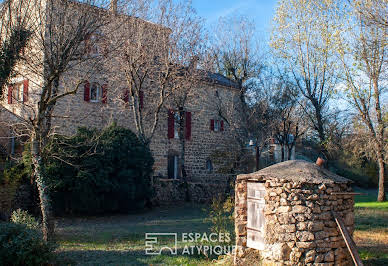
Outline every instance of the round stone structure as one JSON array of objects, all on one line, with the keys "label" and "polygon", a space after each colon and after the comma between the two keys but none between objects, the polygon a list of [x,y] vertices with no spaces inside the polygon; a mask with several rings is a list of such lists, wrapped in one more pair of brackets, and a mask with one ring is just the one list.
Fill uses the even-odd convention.
[{"label": "round stone structure", "polygon": [[310,162],[299,160],[292,160],[273,165],[254,173],[239,175],[236,180],[235,195],[235,224],[236,240],[235,265],[353,265],[351,257],[333,215],[336,214],[343,219],[348,231],[352,234],[354,230],[354,203],[351,185],[351,181],[335,174]]}]

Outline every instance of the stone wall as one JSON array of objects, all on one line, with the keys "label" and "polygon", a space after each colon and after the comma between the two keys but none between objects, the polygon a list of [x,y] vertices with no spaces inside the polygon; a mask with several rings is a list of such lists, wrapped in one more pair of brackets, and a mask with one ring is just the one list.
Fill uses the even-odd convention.
[{"label": "stone wall", "polygon": [[155,196],[153,200],[156,204],[170,204],[178,202],[182,202],[186,201],[188,196],[190,201],[201,203],[208,203],[212,201],[212,199],[218,195],[224,195],[227,188],[226,182],[224,183],[198,183],[188,182],[187,185],[181,180],[165,179],[154,178]]},{"label": "stone wall", "polygon": [[235,205],[236,254],[235,261],[236,265],[242,265],[249,260],[259,261],[265,265],[352,265],[352,261],[342,236],[332,215],[331,211],[335,211],[343,218],[348,229],[352,233],[354,229],[354,212],[353,208],[354,202],[351,195],[336,195],[332,192],[346,192],[352,189],[346,184],[315,184],[296,182],[290,182],[285,180],[273,181],[265,181],[266,192],[265,201],[265,249],[260,251],[255,249],[247,248],[247,184],[247,180],[237,179],[235,195]]}]

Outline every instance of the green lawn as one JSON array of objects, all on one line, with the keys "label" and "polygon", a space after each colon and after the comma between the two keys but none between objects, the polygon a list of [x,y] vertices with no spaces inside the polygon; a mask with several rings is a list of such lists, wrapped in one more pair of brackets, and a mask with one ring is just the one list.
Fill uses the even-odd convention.
[{"label": "green lawn", "polygon": [[[87,265],[199,265],[208,265],[213,262],[203,255],[181,255],[182,249],[186,243],[178,242],[178,254],[173,256],[167,254],[157,255],[145,255],[145,233],[150,233],[154,232],[163,233],[174,232],[178,233],[178,240],[181,239],[180,233],[200,232],[201,233],[209,232],[209,224],[203,221],[207,214],[203,209],[205,207],[201,205],[184,204],[179,206],[157,208],[149,212],[133,215],[121,215],[102,217],[77,218],[73,219],[68,218],[58,220],[56,230],[57,239],[60,246],[58,253],[60,260],[65,263]],[[174,246],[174,240],[161,239],[169,246]]]},{"label": "green lawn", "polygon": [[377,195],[376,191],[370,190],[359,190],[357,191],[365,193],[368,195],[356,196],[355,201],[355,229],[354,238],[359,250],[360,255],[363,260],[365,265],[388,265],[388,202],[376,202]]},{"label": "green lawn", "polygon": [[[207,215],[203,205],[185,204],[177,206],[161,207],[141,214],[131,215],[120,215],[101,217],[73,218],[65,218],[57,220],[56,234],[60,247],[57,252],[62,262],[66,264],[97,265],[215,265],[213,260],[203,255],[182,255],[182,249],[187,243],[178,242],[178,255],[173,256],[165,254],[155,256],[145,255],[145,233],[164,232],[188,233],[192,232],[209,233],[210,224],[204,221]],[[369,195],[356,197],[355,214],[355,229],[354,238],[365,265],[388,265],[388,202],[380,203],[376,202],[376,191],[360,191]],[[164,243],[171,247],[175,244],[172,240],[164,239]]]}]

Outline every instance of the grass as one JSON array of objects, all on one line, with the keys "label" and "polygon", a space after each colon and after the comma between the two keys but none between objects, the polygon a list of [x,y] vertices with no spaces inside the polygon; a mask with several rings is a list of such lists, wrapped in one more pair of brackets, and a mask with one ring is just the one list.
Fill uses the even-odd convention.
[{"label": "grass", "polygon": [[[145,232],[168,232],[187,233],[194,232],[209,233],[210,224],[204,221],[207,215],[203,205],[185,204],[177,206],[163,207],[139,214],[133,215],[121,215],[102,217],[72,218],[65,218],[57,220],[57,237],[60,247],[57,252],[61,260],[66,264],[93,265],[215,265],[213,261],[203,255],[182,255],[182,250],[187,243],[178,242],[178,255],[172,256],[166,253],[155,256],[145,255]],[[388,265],[388,202],[380,203],[375,201],[377,196],[375,191],[357,190],[369,194],[355,197],[355,226],[354,239],[357,245],[361,257],[365,265]],[[167,246],[173,246],[174,242],[170,239],[164,239]]]},{"label": "grass", "polygon": [[365,265],[388,265],[388,202],[376,202],[377,196],[376,191],[370,190],[357,190],[368,195],[355,196],[355,226],[354,239],[357,245],[361,257]]},{"label": "grass", "polygon": [[[188,233],[192,232],[209,233],[209,224],[203,221],[207,214],[201,205],[184,204],[184,205],[160,208],[142,214],[130,215],[120,215],[105,217],[73,218],[75,219],[66,218],[58,220],[56,230],[57,236],[57,240],[60,246],[57,252],[61,261],[65,264],[94,265],[207,265],[212,264],[212,260],[201,254],[187,255],[181,255],[185,245],[194,245],[191,243],[184,243],[181,241],[181,233]],[[151,256],[145,254],[145,233],[151,233],[153,232],[163,233],[174,232],[178,232],[178,254],[174,256],[168,254],[164,254]],[[165,239],[161,238],[169,247],[174,246],[174,241],[170,239]]]}]

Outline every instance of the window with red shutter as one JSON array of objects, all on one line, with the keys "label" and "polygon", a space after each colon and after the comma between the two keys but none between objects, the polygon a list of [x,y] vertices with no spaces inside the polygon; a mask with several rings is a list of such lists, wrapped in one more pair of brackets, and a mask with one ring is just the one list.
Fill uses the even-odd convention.
[{"label": "window with red shutter", "polygon": [[210,130],[213,131],[214,131],[214,124],[215,122],[212,118],[210,121]]},{"label": "window with red shutter", "polygon": [[173,139],[174,137],[174,111],[171,109],[169,109],[168,112],[168,137],[169,139]]},{"label": "window with red shutter", "polygon": [[90,84],[87,80],[84,85],[84,101],[89,102],[90,100]]},{"label": "window with red shutter", "polygon": [[29,80],[27,79],[28,80],[24,80],[23,83],[23,101],[24,103],[28,102],[28,94],[29,84]]},{"label": "window with red shutter", "polygon": [[186,112],[185,115],[185,121],[186,129],[185,136],[186,140],[190,140],[191,138],[191,112]]}]

